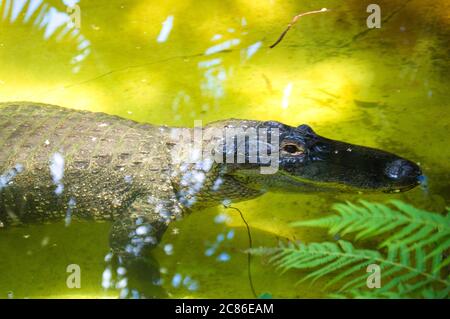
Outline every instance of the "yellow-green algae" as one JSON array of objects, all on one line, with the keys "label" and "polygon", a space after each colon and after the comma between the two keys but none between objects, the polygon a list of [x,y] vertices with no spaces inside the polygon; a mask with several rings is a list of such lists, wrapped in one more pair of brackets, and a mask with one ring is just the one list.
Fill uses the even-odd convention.
[{"label": "yellow-green algae", "polygon": [[[280,121],[292,125],[308,123],[321,135],[391,151],[420,163],[429,180],[429,190],[418,188],[406,193],[390,195],[270,194],[235,206],[242,210],[251,227],[255,246],[263,245],[272,246],[281,238],[309,241],[329,238],[324,232],[307,229],[293,229],[288,226],[292,221],[317,217],[327,213],[334,202],[361,198],[383,201],[394,197],[433,211],[442,211],[449,199],[449,77],[449,51],[450,5],[449,1],[395,0],[376,1],[382,9],[382,28],[367,31],[366,22],[368,1],[294,1],[290,0],[178,1],[81,1],[81,33],[89,43],[89,53],[77,63],[71,63],[72,59],[84,51],[76,37],[65,36],[57,40],[58,31],[45,39],[45,25],[40,29],[35,24],[38,14],[23,22],[28,2],[15,20],[11,19],[12,11],[5,12],[7,0],[2,0],[0,6],[0,101],[28,100],[114,114],[139,121],[170,125],[193,126],[194,118],[207,122],[230,117]],[[77,297],[115,297],[117,292],[102,290],[101,280],[108,243],[109,223],[74,222],[68,228],[62,223],[47,225],[30,225],[0,231],[0,298],[43,297],[70,298]],[[196,213],[172,226],[160,246],[173,243],[173,255],[166,255],[160,247],[156,253],[162,266],[167,269],[164,286],[173,297],[251,297],[247,276],[246,255],[240,252],[248,247],[247,234],[242,221],[234,211],[226,211],[230,218],[225,229],[235,229],[235,238],[224,248],[231,256],[231,261],[222,263],[204,254],[208,242],[213,242],[225,226],[214,222],[214,218],[223,208],[213,208]],[[328,296],[321,283],[293,286],[302,273],[290,273],[280,276],[261,259],[253,259],[253,277],[257,293],[270,292],[274,297],[303,298]],[[296,14],[323,7],[332,11],[302,18],[275,49],[268,49]],[[81,289],[69,289],[66,285],[66,265],[79,263],[82,273]],[[199,290],[172,287],[169,280],[176,273],[190,276],[199,282]],[[156,41],[167,16],[173,16],[173,26],[167,40],[160,43]],[[235,45],[222,52],[206,55],[207,49],[227,41]],[[66,13],[63,1],[45,1],[42,3]],[[218,64],[213,67],[204,67],[208,62]],[[291,94],[284,96],[289,85]]]}]

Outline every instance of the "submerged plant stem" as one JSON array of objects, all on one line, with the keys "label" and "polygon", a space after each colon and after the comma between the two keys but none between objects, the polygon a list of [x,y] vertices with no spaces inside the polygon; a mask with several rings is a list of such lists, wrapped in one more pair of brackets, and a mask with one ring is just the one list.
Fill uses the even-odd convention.
[{"label": "submerged plant stem", "polygon": [[253,249],[252,239],[251,235],[250,228],[242,213],[238,208],[230,206],[225,206],[225,208],[233,209],[237,211],[240,215],[240,216],[244,223],[247,229],[248,238],[249,242],[249,249],[247,252],[247,261],[248,277],[251,290],[254,297],[254,298],[258,298],[253,283],[251,271],[251,256],[252,258],[251,251],[252,247]]}]

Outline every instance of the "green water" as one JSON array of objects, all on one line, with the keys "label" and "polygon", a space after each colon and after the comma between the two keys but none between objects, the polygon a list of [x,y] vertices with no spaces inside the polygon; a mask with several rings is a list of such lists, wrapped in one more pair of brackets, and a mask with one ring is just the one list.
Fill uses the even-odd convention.
[{"label": "green water", "polygon": [[[330,212],[331,205],[337,201],[364,199],[378,201],[397,198],[423,208],[440,212],[449,204],[449,104],[450,3],[445,0],[377,1],[381,8],[382,25],[380,29],[367,29],[366,22],[368,1],[293,1],[289,0],[229,1],[208,0],[190,1],[85,1],[79,2],[81,21],[79,33],[61,33],[65,25],[53,28],[66,7],[63,1],[0,0],[0,101],[26,100],[114,114],[139,121],[170,125],[192,126],[197,118],[207,122],[231,117],[264,120],[276,120],[292,125],[308,123],[321,135],[358,144],[381,148],[419,162],[428,179],[428,189],[417,188],[406,193],[389,195],[269,194],[254,200],[237,204],[244,214],[252,230],[254,245],[274,246],[282,238],[301,240],[305,242],[331,239],[326,233],[317,230],[289,228],[289,222],[322,216]],[[116,297],[118,291],[102,289],[101,282],[108,245],[109,223],[74,222],[67,228],[64,224],[32,225],[0,230],[0,297]],[[247,256],[241,252],[248,247],[247,234],[242,221],[234,211],[225,211],[229,218],[224,224],[213,221],[224,209],[212,208],[194,214],[171,226],[156,253],[164,272],[164,287],[172,297],[252,297],[247,278]],[[252,265],[254,283],[257,293],[270,292],[274,297],[303,298],[328,296],[322,283],[294,285],[305,273],[291,272],[281,276],[263,259],[254,258]],[[269,49],[296,13],[330,7],[330,12],[303,17],[275,48]],[[78,264],[81,268],[81,289],[69,289],[66,284],[68,264]],[[198,283],[198,289],[176,288],[170,283],[176,274],[190,277]],[[215,255],[208,257],[205,252],[216,240],[217,234],[226,234],[234,230],[234,238],[224,241]],[[173,23],[166,39],[161,32],[165,20],[167,29],[171,18]],[[222,263],[216,257],[222,252],[228,254],[230,260]],[[166,254],[162,248],[173,244],[173,254]],[[25,20],[32,4],[40,5]]]}]

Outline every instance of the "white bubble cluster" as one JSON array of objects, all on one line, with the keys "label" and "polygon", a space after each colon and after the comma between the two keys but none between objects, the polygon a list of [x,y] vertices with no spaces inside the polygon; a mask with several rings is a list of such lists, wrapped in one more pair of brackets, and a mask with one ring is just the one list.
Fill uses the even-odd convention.
[{"label": "white bubble cluster", "polygon": [[[215,242],[208,247],[204,252],[205,256],[210,257],[216,254],[216,253],[225,241],[229,241],[233,239],[236,232],[232,229],[225,233],[219,233],[216,238]],[[230,261],[231,257],[228,253],[224,252],[222,252],[217,255],[216,260],[221,262],[225,262]],[[220,213],[218,216],[221,216]],[[216,218],[217,219],[217,215]]]},{"label": "white bubble cluster", "polygon": [[102,275],[102,286],[104,289],[108,289],[111,287],[112,283],[112,273],[110,268],[108,266],[104,271]]},{"label": "white bubble cluster", "polygon": [[59,153],[55,153],[51,156],[50,161],[50,165],[49,165],[52,178],[53,182],[56,186],[55,193],[57,195],[61,195],[64,189],[64,185],[62,184],[62,180],[64,176],[64,163],[65,165],[64,157]]},{"label": "white bubble cluster", "polygon": [[70,224],[72,219],[72,212],[76,205],[76,202],[74,198],[70,198],[69,202],[68,203],[68,207],[66,212],[65,221],[65,225],[67,228]]},{"label": "white bubble cluster", "polygon": [[182,187],[178,194],[180,201],[184,206],[188,207],[192,207],[196,202],[196,196],[203,188],[205,184],[207,178],[207,174],[211,169],[213,165],[213,160],[208,158],[204,160],[195,162],[194,165],[185,163],[180,165],[181,177],[180,184]]},{"label": "white bubble cluster", "polygon": [[229,218],[228,214],[224,213],[219,213],[219,214],[215,216],[214,221],[214,222],[218,224],[225,223],[230,221],[230,216]]},{"label": "white bubble cluster", "polygon": [[217,191],[221,188],[220,187],[223,183],[223,179],[219,177],[219,178],[216,179],[213,185],[212,189],[213,191]]},{"label": "white bubble cluster", "polygon": [[194,280],[189,276],[184,276],[184,280],[182,275],[178,273],[177,273],[173,276],[171,284],[174,288],[178,288],[182,285],[189,290],[192,291],[198,290],[199,286],[199,285],[198,281]]},{"label": "white bubble cluster", "polygon": [[2,175],[0,175],[0,190],[4,188],[13,183],[13,180],[15,176],[23,171],[23,167],[21,164],[17,164],[16,166],[8,171]]},{"label": "white bubble cluster", "polygon": [[173,253],[173,245],[171,244],[166,244],[164,247],[164,252],[168,255],[172,255]]}]

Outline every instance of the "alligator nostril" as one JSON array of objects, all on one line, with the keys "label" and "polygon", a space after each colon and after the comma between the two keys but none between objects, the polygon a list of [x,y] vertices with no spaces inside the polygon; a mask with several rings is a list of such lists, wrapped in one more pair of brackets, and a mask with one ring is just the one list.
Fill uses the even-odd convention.
[{"label": "alligator nostril", "polygon": [[395,160],[387,165],[385,172],[388,177],[392,179],[397,180],[408,178],[418,179],[421,174],[420,168],[415,164],[411,162],[406,160],[399,159]]}]

